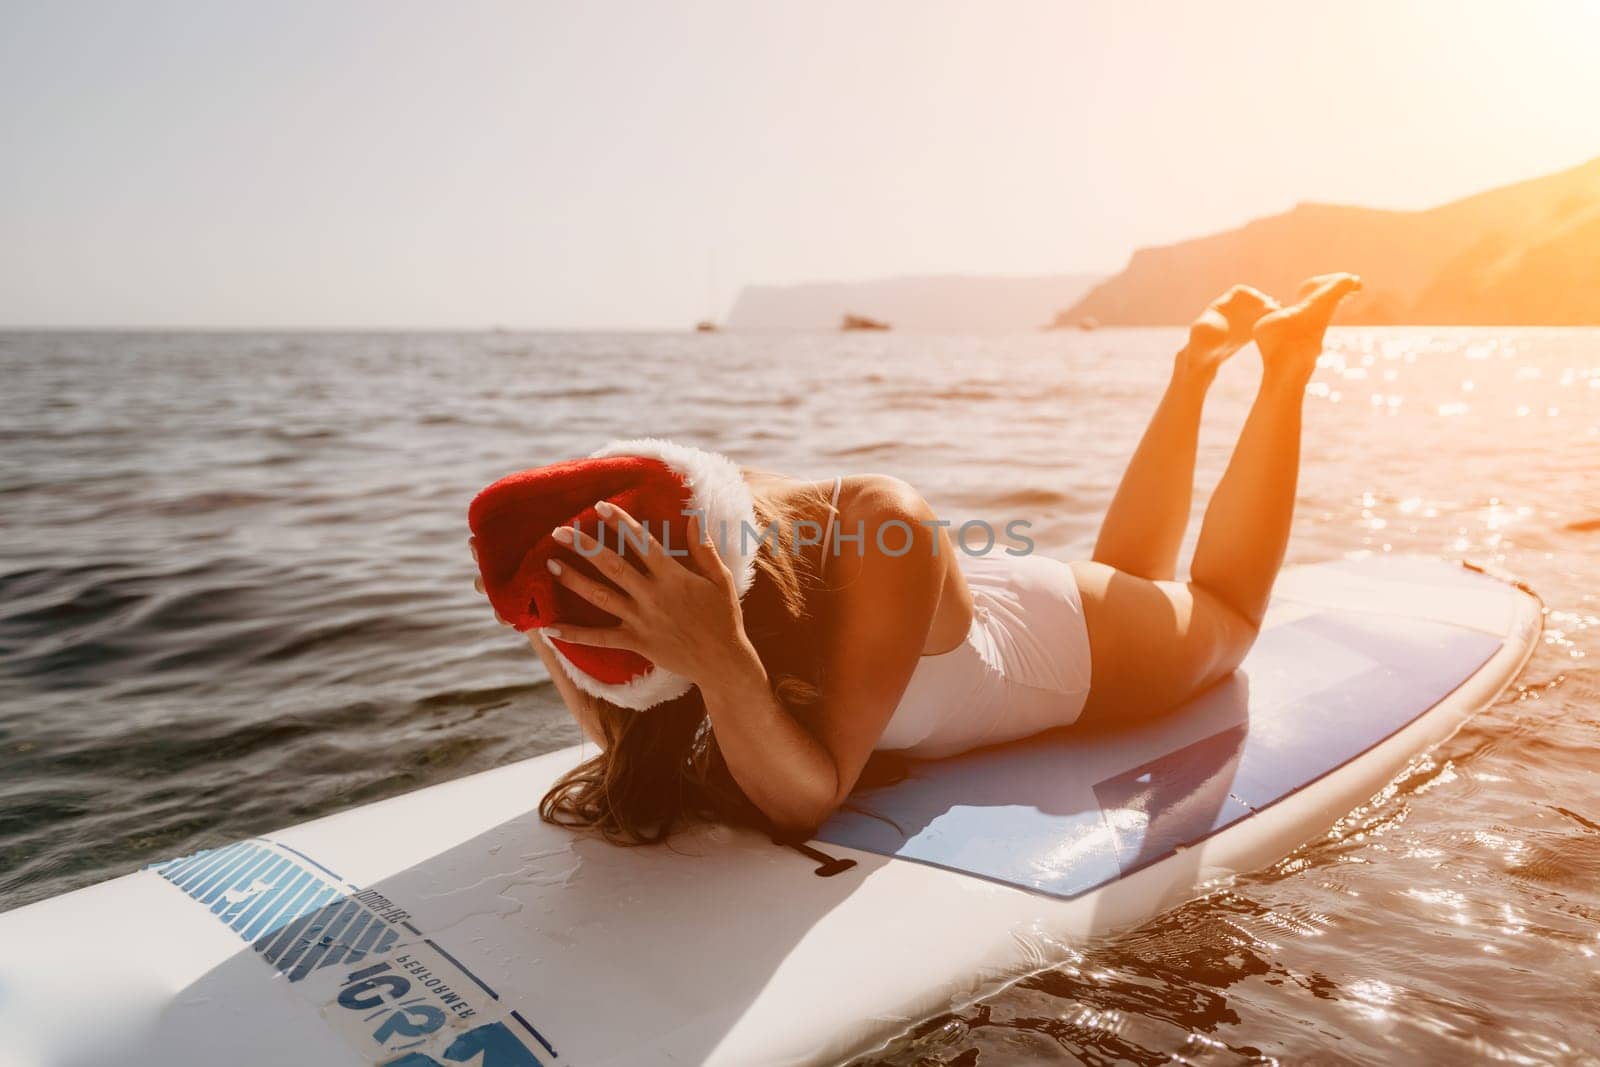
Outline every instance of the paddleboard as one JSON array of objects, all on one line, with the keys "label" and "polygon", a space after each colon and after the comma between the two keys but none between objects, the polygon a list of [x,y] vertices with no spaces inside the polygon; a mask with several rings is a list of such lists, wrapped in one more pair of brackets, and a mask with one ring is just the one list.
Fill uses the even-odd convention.
[{"label": "paddleboard", "polygon": [[1455,563],[1384,556],[1286,569],[1258,642],[1239,672],[1175,712],[1127,730],[1093,737],[1067,730],[950,760],[915,765],[908,781],[859,795],[801,852],[750,832],[709,825],[681,834],[668,847],[620,848],[541,823],[535,805],[551,782],[584,755],[572,748],[203,852],[0,915],[0,1063],[22,1065],[396,1065],[400,1067],[837,1062],[880,1046],[919,1021],[965,1004],[1054,961],[1084,940],[1140,923],[1230,875],[1270,865],[1380,791],[1417,756],[1493,700],[1526,663],[1542,629],[1540,602],[1524,586]]}]

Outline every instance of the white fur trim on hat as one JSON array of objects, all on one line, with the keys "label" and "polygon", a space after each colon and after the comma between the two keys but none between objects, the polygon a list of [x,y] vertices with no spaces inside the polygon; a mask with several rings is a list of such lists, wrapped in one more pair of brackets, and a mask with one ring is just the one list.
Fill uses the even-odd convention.
[{"label": "white fur trim on hat", "polygon": [[570,662],[560,648],[541,629],[539,637],[551,650],[566,674],[580,690],[591,696],[623,708],[639,711],[643,711],[683,695],[694,685],[691,680],[666,669],[655,667],[624,683],[603,683]]},{"label": "white fur trim on hat", "polygon": [[[660,460],[683,479],[690,491],[689,509],[699,512],[705,531],[712,537],[733,577],[737,594],[742,598],[754,582],[756,556],[760,546],[760,536],[745,536],[744,525],[756,529],[752,494],[737,464],[720,454],[656,437],[613,441],[591,454],[591,458],[614,456],[638,456]],[[694,685],[688,678],[657,667],[621,685],[604,683],[576,667],[541,631],[541,636],[576,686],[587,694],[624,708],[644,710],[682,695]]]}]

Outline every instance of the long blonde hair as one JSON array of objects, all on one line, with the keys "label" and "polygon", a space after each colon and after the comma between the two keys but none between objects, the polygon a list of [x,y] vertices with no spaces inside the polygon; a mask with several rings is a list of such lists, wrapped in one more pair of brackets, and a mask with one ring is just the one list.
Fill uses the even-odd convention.
[{"label": "long blonde hair", "polygon": [[[546,821],[571,828],[593,829],[615,844],[659,843],[685,822],[711,820],[767,828],[767,821],[734,782],[718,745],[698,688],[678,698],[640,713],[594,699],[591,706],[603,740],[602,751],[562,775],[540,801],[540,814]],[[822,687],[815,635],[820,582],[816,567],[795,549],[796,523],[831,510],[828,500],[804,490],[781,502],[773,492],[754,492],[756,526],[776,526],[778,537],[764,540],[756,556],[756,579],[742,601],[745,628],[773,683],[774,695],[804,723],[807,709],[818,701]]]}]

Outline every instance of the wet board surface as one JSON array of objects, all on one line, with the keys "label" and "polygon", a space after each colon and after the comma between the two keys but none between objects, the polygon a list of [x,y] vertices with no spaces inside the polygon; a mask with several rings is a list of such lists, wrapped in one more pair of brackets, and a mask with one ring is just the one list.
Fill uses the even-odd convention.
[{"label": "wet board surface", "polygon": [[1287,569],[1258,644],[1238,674],[1177,712],[1135,729],[1091,738],[1069,731],[918,768],[911,781],[855,799],[896,824],[847,812],[829,823],[814,846],[856,864],[833,878],[816,876],[817,863],[751,832],[709,825],[683,833],[670,848],[619,848],[542,823],[534,809],[544,790],[585,753],[567,749],[241,842],[229,843],[0,916],[0,1064],[471,1065],[839,1062],[1059,957],[1083,939],[1140,923],[1201,890],[1208,881],[1271,864],[1382,789],[1407,763],[1494,699],[1525,662],[1541,631],[1538,600],[1514,586],[1447,562],[1378,558]]}]

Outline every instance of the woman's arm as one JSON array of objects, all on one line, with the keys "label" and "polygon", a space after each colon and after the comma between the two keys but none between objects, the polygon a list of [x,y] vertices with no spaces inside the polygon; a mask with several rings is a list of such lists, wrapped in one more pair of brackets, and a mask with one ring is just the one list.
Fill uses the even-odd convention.
[{"label": "woman's arm", "polygon": [[[790,715],[772,693],[770,681],[753,650],[733,658],[728,677],[700,686],[728,767],[746,794],[777,826],[809,832],[826,820],[850,794],[900,700],[921,655],[939,600],[945,561],[953,549],[929,523],[935,515],[910,487],[891,479],[877,479],[863,487],[840,514],[840,529],[851,536],[848,549],[829,561],[837,580],[822,645],[823,693],[809,730]],[[852,539],[857,527],[866,533],[859,544]],[[881,543],[875,531],[885,529]]]},{"label": "woman's arm", "polygon": [[[731,774],[749,799],[780,829],[808,832],[827,819],[853,787],[915,670],[937,605],[949,548],[925,503],[903,483],[884,478],[862,489],[841,521],[847,532],[861,525],[866,536],[835,560],[838,579],[823,650],[824,697],[811,730],[794,718],[773,695],[770,681],[745,633],[732,576],[711,542],[691,519],[690,569],[649,541],[643,574],[584,533],[563,528],[557,536],[578,538],[585,556],[618,587],[614,589],[565,567],[557,573],[557,580],[622,622],[616,627],[547,629],[547,633],[576,643],[631,649],[697,683]],[[629,528],[629,538],[642,538],[645,532],[621,509],[611,508],[614,519]]]},{"label": "woman's arm", "polygon": [[809,832],[831,815],[839,789],[839,773],[835,759],[828,749],[786,710],[773,692],[768,674],[752,648],[729,658],[727,671],[698,683],[712,727],[731,774],[748,799],[780,830]]},{"label": "woman's arm", "polygon": [[[840,513],[841,551],[829,561],[832,591],[820,643],[823,696],[813,714],[815,736],[831,755],[838,775],[835,787],[814,827],[848,798],[900,702],[929,637],[955,550],[927,502],[906,483],[890,478],[874,478],[859,487]],[[859,542],[852,539],[857,531],[865,533]]]}]

